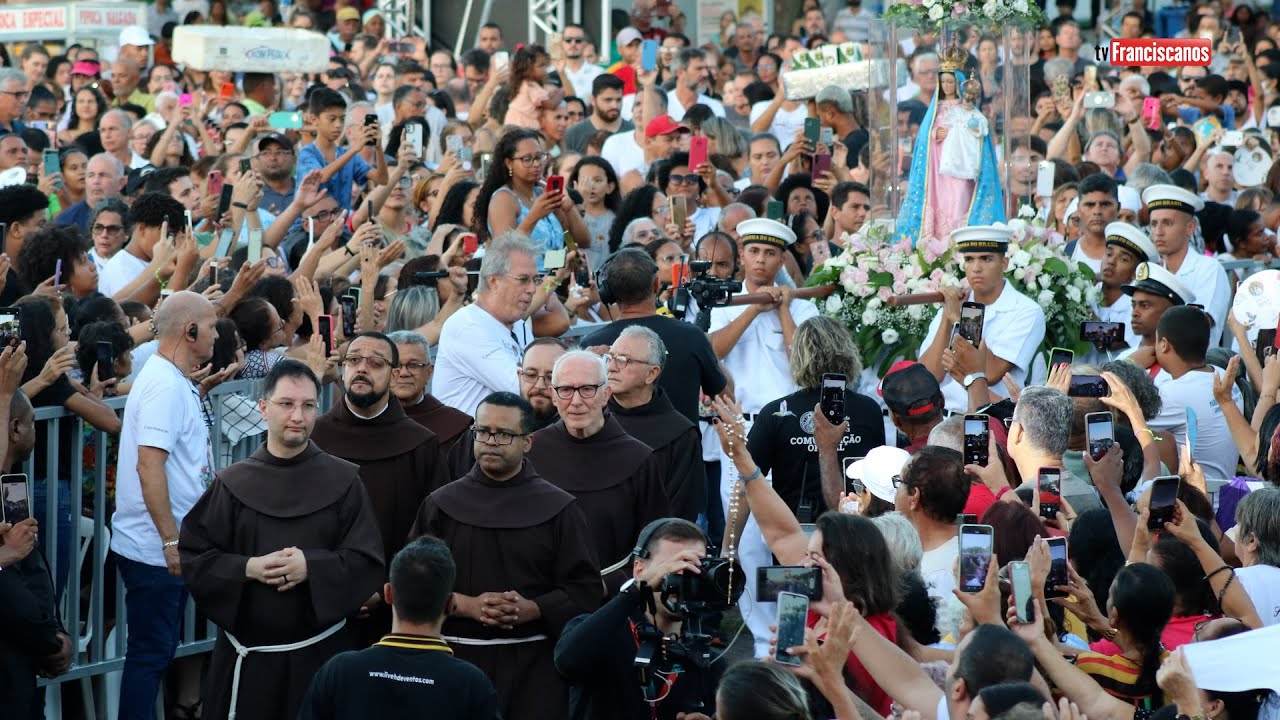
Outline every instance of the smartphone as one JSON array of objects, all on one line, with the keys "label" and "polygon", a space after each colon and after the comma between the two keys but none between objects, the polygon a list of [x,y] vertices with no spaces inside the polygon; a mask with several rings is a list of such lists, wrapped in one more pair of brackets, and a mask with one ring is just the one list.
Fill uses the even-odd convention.
[{"label": "smartphone", "polygon": [[499,72],[508,66],[510,62],[510,54],[506,51],[496,51],[492,57],[492,64],[495,72]]},{"label": "smartphone", "polygon": [[547,271],[556,270],[563,268],[566,262],[566,251],[563,249],[549,249],[544,252],[543,261],[543,269]]},{"label": "smartphone", "polygon": [[782,592],[800,595],[812,600],[820,600],[822,596],[822,569],[817,567],[779,566],[764,566],[757,568],[757,577],[756,600],[760,602],[776,602]]},{"label": "smartphone", "polygon": [[1107,109],[1114,108],[1115,104],[1115,94],[1110,92],[1089,92],[1085,94],[1084,103],[1085,109]]},{"label": "smartphone", "polygon": [[832,157],[829,153],[816,153],[813,158],[811,178],[820,178],[823,173],[830,172]]},{"label": "smartphone", "polygon": [[1046,540],[1050,555],[1050,564],[1049,573],[1046,579],[1045,596],[1049,598],[1058,597],[1066,597],[1068,593],[1055,589],[1059,586],[1064,586],[1070,583],[1068,568],[1067,537],[1051,537]]},{"label": "smartphone", "polygon": [[208,175],[207,182],[207,188],[206,193],[208,196],[221,195],[224,184],[222,173],[216,170],[211,170]]},{"label": "smartphone", "polygon": [[319,330],[324,346],[326,357],[332,355],[334,347],[333,336],[333,315],[319,315],[317,319]]},{"label": "smartphone", "polygon": [[16,307],[2,307],[0,311],[0,348],[12,344],[16,345],[21,339],[20,309]]},{"label": "smartphone", "polygon": [[1040,517],[1046,519],[1055,519],[1057,514],[1061,509],[1061,470],[1057,468],[1043,467],[1038,470],[1038,484],[1040,499]]},{"label": "smartphone", "polygon": [[7,223],[0,223],[0,253],[4,253],[7,252]]},{"label": "smartphone", "polygon": [[248,248],[247,259],[251,264],[255,264],[261,261],[263,248],[263,230],[252,228],[248,230]]},{"label": "smartphone", "polygon": [[1009,574],[1017,621],[1024,624],[1030,623],[1034,618],[1034,597],[1032,593],[1030,568],[1028,564],[1022,560],[1009,563]]},{"label": "smartphone", "polygon": [[993,526],[980,524],[965,524],[960,526],[959,534],[960,588],[962,592],[978,592],[983,589],[993,553]]},{"label": "smartphone", "polygon": [[987,415],[979,414],[969,414],[964,416],[964,456],[963,460],[965,465],[971,465],[986,466],[989,461],[989,438],[990,432]]},{"label": "smartphone", "polygon": [[1161,130],[1161,106],[1160,99],[1156,97],[1148,97],[1144,99],[1142,115],[1144,119],[1144,124],[1147,129],[1154,130]]},{"label": "smartphone", "polygon": [[[405,142],[414,148],[415,155],[420,158],[423,152],[423,126],[417,123],[411,123],[405,126]],[[461,141],[461,136],[450,136],[456,137]]]},{"label": "smartphone", "polygon": [[682,195],[673,195],[669,199],[672,221],[675,226],[682,231],[687,220],[687,198]]},{"label": "smartphone", "polygon": [[110,379],[114,374],[114,351],[112,343],[107,341],[98,341],[96,344],[96,360],[97,376],[100,381],[105,381]]},{"label": "smartphone", "polygon": [[193,96],[189,93],[184,93],[179,96],[179,107],[185,107],[191,105],[193,102]]},{"label": "smartphone", "polygon": [[[365,116],[363,123],[365,127],[370,127],[378,125],[378,118],[376,114],[371,112]],[[373,139],[366,142],[366,147],[373,147],[378,144],[377,139]]]},{"label": "smartphone", "polygon": [[1269,107],[1266,113],[1266,122],[1268,127],[1275,128],[1280,127],[1280,106]]},{"label": "smartphone", "polygon": [[477,179],[482,180],[486,177],[491,165],[492,153],[481,153],[477,173]]},{"label": "smartphone", "polygon": [[696,172],[698,167],[708,162],[708,138],[703,136],[690,137],[689,161],[688,166],[692,171]]},{"label": "smartphone", "polygon": [[860,479],[850,475],[852,465],[858,461],[864,459],[863,457],[847,457],[842,459],[843,468],[842,475],[845,479],[845,494],[848,495],[860,496],[863,491],[863,485]]},{"label": "smartphone", "polygon": [[1090,454],[1095,461],[1101,459],[1109,450],[1114,443],[1114,418],[1110,411],[1090,413],[1086,415],[1086,436]]},{"label": "smartphone", "polygon": [[[16,524],[31,517],[30,504],[30,490],[27,475],[23,474],[7,474],[0,477],[0,496],[4,500],[0,505],[3,522],[11,524]],[[800,645],[803,643],[803,627],[802,625]],[[806,597],[806,611],[808,601]]]},{"label": "smartphone", "polygon": [[46,176],[50,176],[61,172],[59,152],[55,149],[51,148],[47,148],[42,151],[43,170]]},{"label": "smartphone", "polygon": [[250,173],[252,170],[251,160],[248,157],[239,159],[239,170],[242,175]]},{"label": "smartphone", "polygon": [[682,286],[688,278],[688,265],[683,262],[672,264],[671,271],[671,287],[677,287]]},{"label": "smartphone", "polygon": [[413,54],[415,50],[414,44],[407,42],[394,41],[388,43],[388,51],[393,54],[406,55]]},{"label": "smartphone", "polygon": [[1254,348],[1259,364],[1264,365],[1267,357],[1275,354],[1277,335],[1276,329],[1260,329],[1257,335]]},{"label": "smartphone", "polygon": [[228,256],[235,234],[234,230],[230,229],[224,229],[221,233],[217,244],[215,248],[214,258],[223,258]]},{"label": "smartphone", "polygon": [[463,138],[459,135],[453,135],[446,137],[446,151],[454,154],[459,155],[463,146]]},{"label": "smartphone", "polygon": [[229,210],[231,206],[233,190],[233,185],[223,184],[220,192],[220,196],[216,214],[216,218],[222,218]]},{"label": "smartphone", "polygon": [[546,182],[546,192],[552,194],[558,194],[564,192],[564,177],[559,175],[552,175],[547,177]]},{"label": "smartphone", "polygon": [[1123,341],[1124,335],[1124,324],[1119,322],[1091,321],[1082,321],[1080,335],[1082,340],[1092,343],[1096,346],[1104,348],[1109,347]]},{"label": "smartphone", "polygon": [[473,233],[467,233],[462,236],[463,252],[468,255],[474,255],[478,250],[478,236]]},{"label": "smartphone", "polygon": [[820,130],[820,137],[819,144],[824,146],[831,150],[834,145],[834,133],[833,128],[824,126]]},{"label": "smartphone", "polygon": [[802,594],[783,591],[777,594],[777,640],[774,658],[777,663],[793,666],[800,666],[804,660],[800,657],[790,655],[788,648],[804,645],[810,599]]},{"label": "smartphone", "polygon": [[472,169],[473,153],[473,148],[464,146],[459,152],[458,156],[461,162],[461,164],[464,170],[468,170]]},{"label": "smartphone", "polygon": [[268,117],[268,126],[274,129],[301,129],[304,124],[302,113],[297,111],[293,112],[273,112]]},{"label": "smartphone", "polygon": [[642,71],[647,72],[651,72],[657,70],[658,51],[659,47],[657,41],[653,40],[643,40],[641,50],[641,61]]},{"label": "smartphone", "polygon": [[821,120],[818,118],[805,118],[804,123],[804,136],[816,147],[821,137]]},{"label": "smartphone", "polygon": [[1179,476],[1173,475],[1156,477],[1152,482],[1149,507],[1148,530],[1163,530],[1165,522],[1173,522],[1180,480]]},{"label": "smartphone", "polygon": [[1106,380],[1099,375],[1072,375],[1068,391],[1068,395],[1072,397],[1085,397],[1100,398],[1110,395],[1109,387]]},{"label": "smartphone", "polygon": [[184,210],[184,214],[185,226],[188,233],[194,235],[193,218],[192,214],[190,210]]},{"label": "smartphone", "polygon": [[343,337],[350,339],[355,335],[356,322],[358,302],[359,300],[358,295],[346,294],[339,298],[339,304],[342,310],[343,318]]},{"label": "smartphone", "polygon": [[1050,161],[1041,161],[1038,166],[1036,186],[1036,192],[1037,196],[1046,198],[1052,196],[1054,188],[1055,164]]},{"label": "smartphone", "polygon": [[1096,65],[1086,65],[1083,71],[1085,88],[1090,91],[1097,91],[1099,87],[1097,79],[1097,69]]},{"label": "smartphone", "polygon": [[784,206],[781,200],[769,200],[766,205],[766,218],[774,220],[781,221],[784,213]]},{"label": "smartphone", "polygon": [[1051,351],[1049,367],[1051,369],[1064,364],[1070,366],[1074,360],[1074,351],[1066,348],[1054,347]]},{"label": "smartphone", "polygon": [[229,101],[235,96],[235,85],[231,82],[225,82],[221,84],[219,92],[219,100]]},{"label": "smartphone", "polygon": [[55,272],[53,278],[53,285],[59,285],[61,281],[62,263],[63,263],[62,259],[57,259],[55,267]]},{"label": "smartphone", "polygon": [[822,379],[822,390],[820,400],[820,408],[823,415],[831,424],[838,425],[845,421],[845,391],[848,377],[842,373],[824,373]]},{"label": "smartphone", "polygon": [[1241,32],[1239,28],[1232,26],[1226,31],[1226,39],[1229,44],[1236,45],[1240,43],[1241,39]]},{"label": "smartphone", "polygon": [[1238,148],[1243,144],[1243,133],[1240,131],[1226,131],[1223,135],[1219,143],[1220,146]]},{"label": "smartphone", "polygon": [[831,253],[829,244],[825,239],[812,243],[809,247],[812,262],[815,267],[825,264],[831,259]]},{"label": "smartphone", "polygon": [[967,301],[962,303],[961,318],[959,324],[959,334],[977,347],[980,343],[982,336],[985,307],[983,303]]},{"label": "smartphone", "polygon": [[1186,427],[1186,443],[1188,450],[1188,455],[1193,458],[1198,440],[1198,427],[1197,416],[1193,408],[1187,407],[1185,411]]}]

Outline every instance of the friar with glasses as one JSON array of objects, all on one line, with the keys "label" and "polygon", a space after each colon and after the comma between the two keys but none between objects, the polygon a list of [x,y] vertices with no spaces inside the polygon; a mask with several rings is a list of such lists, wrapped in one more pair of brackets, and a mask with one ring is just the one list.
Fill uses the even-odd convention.
[{"label": "friar with glasses", "polygon": [[591,545],[602,566],[601,573],[609,594],[616,592],[629,577],[631,552],[641,529],[655,519],[672,515],[662,478],[663,468],[651,448],[628,434],[614,416],[605,412],[610,393],[605,361],[594,353],[579,350],[566,353],[555,362],[552,374],[552,396],[561,420],[535,433],[533,447],[527,455],[544,478],[579,499],[591,528]]},{"label": "friar with glasses", "polygon": [[657,383],[664,370],[668,353],[660,336],[649,328],[634,325],[624,328],[605,356],[610,394],[607,408],[627,433],[652,448],[660,466],[666,492],[674,516],[693,521],[705,509],[707,500],[707,482],[702,457],[701,435],[697,426],[674,408],[665,390]]},{"label": "friar with glasses", "polygon": [[[406,542],[418,507],[427,494],[447,480],[440,454],[437,436],[407,416],[400,402],[391,391],[392,374],[400,361],[397,346],[383,333],[365,332],[356,335],[349,344],[342,360],[344,394],[329,412],[317,419],[312,439],[322,450],[357,465],[380,528],[384,557],[393,557]],[[390,610],[381,596],[380,589],[369,597],[362,614],[369,617],[356,624],[366,647],[389,631],[391,619]]]},{"label": "friar with glasses", "polygon": [[391,390],[400,402],[408,416],[436,435],[439,441],[442,457],[446,457],[471,426],[473,422],[471,416],[443,404],[428,391],[434,368],[427,339],[419,333],[407,330],[390,333],[389,337],[396,345],[401,363],[393,370]]},{"label": "friar with glasses", "polygon": [[533,436],[533,407],[515,393],[497,392],[482,399],[477,409],[472,435],[475,464],[465,476],[431,493],[420,506],[412,534],[437,536],[449,546],[458,570],[442,633],[456,655],[483,670],[498,690],[500,716],[509,720],[568,717],[568,689],[553,663],[553,650],[565,623],[579,614],[592,612],[600,605],[601,593],[598,565],[583,503],[543,478],[526,456],[537,443]]},{"label": "friar with glasses", "polygon": [[384,581],[385,567],[379,527],[356,465],[323,452],[310,438],[316,423],[320,381],[304,363],[285,358],[268,373],[258,406],[267,424],[266,442],[249,458],[222,470],[182,522],[178,547],[184,578],[200,610],[220,627],[201,704],[210,717],[234,715],[241,720],[296,717],[312,675],[334,654],[358,648],[346,624]]}]

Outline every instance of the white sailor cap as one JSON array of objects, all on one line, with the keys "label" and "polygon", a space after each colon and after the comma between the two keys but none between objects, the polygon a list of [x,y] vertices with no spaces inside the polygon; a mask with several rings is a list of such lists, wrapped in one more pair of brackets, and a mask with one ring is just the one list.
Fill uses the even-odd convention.
[{"label": "white sailor cap", "polygon": [[797,239],[795,233],[785,224],[776,220],[764,218],[752,218],[741,222],[736,226],[740,237],[740,242],[742,246],[753,243],[765,244],[784,249],[796,243]]},{"label": "white sailor cap", "polygon": [[1064,212],[1063,221],[1064,225],[1068,223],[1071,217],[1077,214],[1079,205],[1078,196],[1070,201]]},{"label": "white sailor cap", "polygon": [[1143,191],[1142,196],[1143,202],[1149,211],[1161,209],[1174,209],[1190,214],[1194,214],[1204,209],[1204,202],[1199,196],[1190,191],[1171,184],[1159,184],[1150,186]]},{"label": "white sailor cap", "polygon": [[955,229],[950,234],[950,238],[956,250],[962,253],[995,253],[1003,255],[1007,250],[1013,229],[1000,223],[996,225],[972,226]]},{"label": "white sailor cap", "polygon": [[1105,228],[1106,245],[1115,245],[1130,252],[1141,262],[1155,262],[1159,260],[1159,254],[1155,245],[1141,229],[1131,224],[1123,222],[1111,222]]},{"label": "white sailor cap", "polygon": [[1172,273],[1162,266],[1152,262],[1146,262],[1138,265],[1135,271],[1135,278],[1133,283],[1123,286],[1122,290],[1128,295],[1132,296],[1135,291],[1141,291],[1168,299],[1176,306],[1194,303],[1196,299],[1194,294]]},{"label": "white sailor cap", "polygon": [[1137,190],[1126,185],[1119,185],[1117,189],[1119,205],[1121,210],[1127,210],[1136,213],[1140,211],[1142,206],[1142,200],[1141,195]]}]

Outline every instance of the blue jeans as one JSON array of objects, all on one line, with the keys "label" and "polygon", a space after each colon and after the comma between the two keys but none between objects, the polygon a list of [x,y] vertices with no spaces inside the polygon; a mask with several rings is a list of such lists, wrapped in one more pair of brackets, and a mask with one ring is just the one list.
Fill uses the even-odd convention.
[{"label": "blue jeans", "polygon": [[32,514],[40,525],[42,539],[52,538],[56,534],[58,548],[56,559],[48,551],[48,543],[41,539],[41,549],[50,565],[55,587],[55,600],[60,601],[68,581],[74,550],[77,546],[78,539],[72,531],[71,488],[69,480],[59,479],[57,483],[57,526],[51,530],[47,525],[49,488],[47,480],[37,480],[32,485]]},{"label": "blue jeans", "polygon": [[182,579],[169,575],[167,568],[139,563],[116,555],[117,565],[126,588],[128,638],[120,691],[118,720],[153,720],[157,694],[164,676],[179,643],[182,613],[189,594]]}]

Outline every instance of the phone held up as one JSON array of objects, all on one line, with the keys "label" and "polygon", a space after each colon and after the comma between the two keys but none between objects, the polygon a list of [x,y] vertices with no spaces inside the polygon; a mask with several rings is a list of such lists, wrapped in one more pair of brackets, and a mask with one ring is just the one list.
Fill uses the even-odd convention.
[{"label": "phone held up", "polygon": [[834,425],[839,425],[845,421],[845,392],[847,381],[847,376],[841,373],[825,373],[822,378],[822,388],[820,400],[820,410],[827,421]]},{"label": "phone held up", "polygon": [[969,414],[964,417],[963,427],[964,431],[964,444],[963,461],[965,465],[986,466],[989,460],[989,444],[990,432],[987,415],[977,414]]},{"label": "phone held up", "polygon": [[994,542],[992,526],[980,524],[965,524],[960,526],[959,537],[960,590],[967,593],[980,592],[984,587],[993,553]]}]

